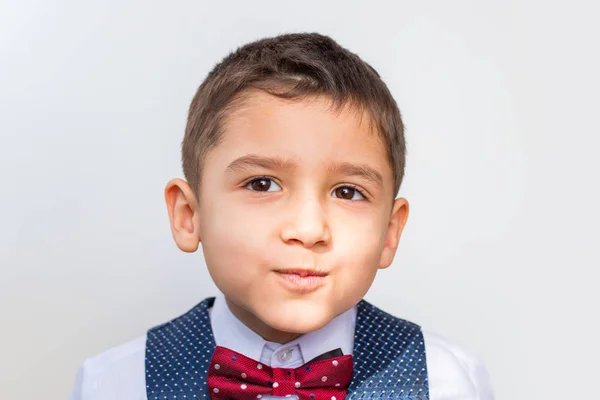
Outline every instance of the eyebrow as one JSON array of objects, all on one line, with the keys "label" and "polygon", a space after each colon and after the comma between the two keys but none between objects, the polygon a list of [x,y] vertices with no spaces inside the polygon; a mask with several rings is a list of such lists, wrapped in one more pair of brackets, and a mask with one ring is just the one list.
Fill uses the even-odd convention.
[{"label": "eyebrow", "polygon": [[296,165],[292,160],[288,160],[278,157],[266,157],[253,154],[249,154],[236,159],[229,164],[226,169],[226,173],[232,173],[241,172],[253,167],[257,167],[274,170],[280,170],[291,169]]},{"label": "eyebrow", "polygon": [[339,163],[333,163],[328,166],[328,172],[335,172],[350,176],[354,176],[365,179],[365,180],[370,182],[380,189],[383,189],[383,179],[382,174],[375,169],[367,165],[363,164],[354,164],[346,162]]},{"label": "eyebrow", "polygon": [[[289,170],[293,169],[298,165],[295,161],[286,159],[279,157],[266,157],[253,154],[249,154],[236,159],[229,164],[226,169],[226,173],[238,173],[256,167],[272,170]],[[365,164],[355,164],[347,162],[330,163],[326,168],[329,173],[335,173],[362,178],[371,183],[380,189],[383,189],[383,179],[382,174],[375,169]]]}]

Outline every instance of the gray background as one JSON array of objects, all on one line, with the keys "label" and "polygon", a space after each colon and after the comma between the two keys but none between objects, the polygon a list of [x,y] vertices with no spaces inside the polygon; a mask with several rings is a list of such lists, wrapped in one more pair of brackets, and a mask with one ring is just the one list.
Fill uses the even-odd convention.
[{"label": "gray background", "polygon": [[380,273],[367,299],[397,315],[411,319],[469,349],[486,362],[499,400],[578,399],[595,397],[588,389],[598,377],[598,221],[599,71],[597,7],[593,2],[519,1],[293,1],[211,2],[195,1],[0,1],[0,319],[0,399],[64,399],[70,394],[77,368],[85,358],[143,334],[147,328],[175,317],[215,291],[200,254],[180,253],[171,239],[162,191],[169,178],[181,175],[179,152],[188,104],[207,71],[229,51],[250,40],[283,32],[316,31],[330,35],[378,69],[395,96],[405,119],[409,152],[406,179],[400,193],[411,202],[411,215],[393,267]]}]

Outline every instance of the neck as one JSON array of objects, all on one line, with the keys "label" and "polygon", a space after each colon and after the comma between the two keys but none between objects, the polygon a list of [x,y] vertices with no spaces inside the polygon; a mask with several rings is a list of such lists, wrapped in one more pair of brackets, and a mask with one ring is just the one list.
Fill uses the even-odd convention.
[{"label": "neck", "polygon": [[232,303],[226,298],[227,305],[232,313],[245,325],[250,329],[259,335],[265,340],[282,344],[292,341],[302,335],[298,333],[281,331],[273,328],[263,322],[249,311]]}]

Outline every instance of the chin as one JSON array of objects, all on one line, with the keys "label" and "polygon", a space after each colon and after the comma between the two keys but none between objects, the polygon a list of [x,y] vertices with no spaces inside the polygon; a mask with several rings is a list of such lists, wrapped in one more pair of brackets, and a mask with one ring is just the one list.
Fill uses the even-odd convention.
[{"label": "chin", "polygon": [[322,305],[302,304],[303,305],[292,304],[281,304],[277,307],[272,308],[266,312],[262,313],[261,319],[269,326],[280,331],[302,334],[314,331],[320,329],[333,319],[337,315],[327,308]]}]

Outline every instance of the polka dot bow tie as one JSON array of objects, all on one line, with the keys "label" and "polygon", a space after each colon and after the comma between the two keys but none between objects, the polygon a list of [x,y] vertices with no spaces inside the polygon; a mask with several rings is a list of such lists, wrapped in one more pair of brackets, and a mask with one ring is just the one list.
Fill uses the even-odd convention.
[{"label": "polka dot bow tie", "polygon": [[300,400],[343,400],[346,395],[346,390],[352,378],[352,371],[353,363],[351,355],[324,358],[320,356],[298,368],[273,368],[224,347],[217,346],[213,354],[208,375],[208,383],[211,399],[216,400],[247,400],[260,398],[265,395],[282,396],[297,395]]}]

